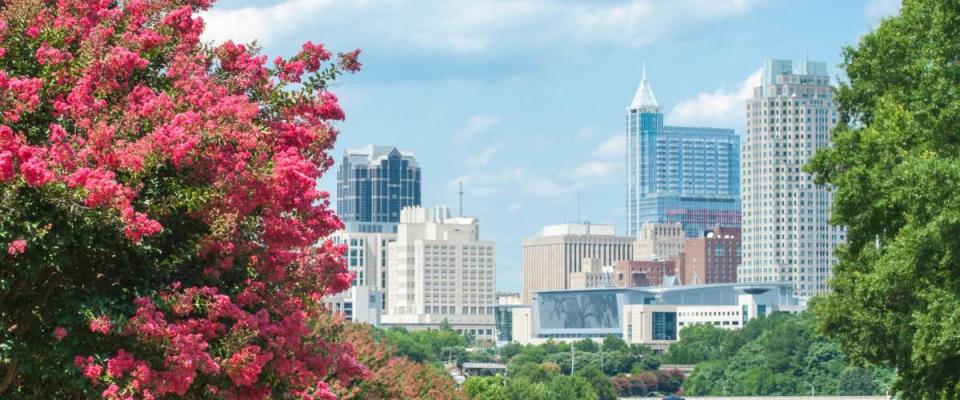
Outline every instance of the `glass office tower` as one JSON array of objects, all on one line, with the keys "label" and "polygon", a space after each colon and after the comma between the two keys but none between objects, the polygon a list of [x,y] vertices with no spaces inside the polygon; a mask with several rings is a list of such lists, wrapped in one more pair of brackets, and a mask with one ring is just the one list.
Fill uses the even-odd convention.
[{"label": "glass office tower", "polygon": [[632,103],[626,110],[626,142],[628,183],[627,192],[627,232],[635,237],[644,223],[681,222],[687,237],[700,237],[712,225],[740,228],[739,169],[739,138],[732,129],[664,126],[663,115],[644,71],[643,77]]},{"label": "glass office tower", "polygon": [[345,224],[347,231],[361,233],[394,233],[400,217],[400,212],[404,207],[421,205],[421,169],[412,153],[401,151],[394,147],[368,145],[359,149],[348,149],[345,153],[338,174],[337,213]]}]

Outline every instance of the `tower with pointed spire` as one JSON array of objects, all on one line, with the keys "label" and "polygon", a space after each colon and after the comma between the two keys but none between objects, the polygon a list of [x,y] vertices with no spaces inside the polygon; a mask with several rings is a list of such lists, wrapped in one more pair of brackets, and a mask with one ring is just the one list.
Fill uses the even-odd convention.
[{"label": "tower with pointed spire", "polygon": [[626,109],[627,213],[627,233],[635,237],[644,223],[682,222],[687,237],[699,237],[712,225],[740,228],[739,171],[739,139],[731,129],[665,126],[661,107],[647,78],[647,71],[644,63],[640,83],[630,104]]}]

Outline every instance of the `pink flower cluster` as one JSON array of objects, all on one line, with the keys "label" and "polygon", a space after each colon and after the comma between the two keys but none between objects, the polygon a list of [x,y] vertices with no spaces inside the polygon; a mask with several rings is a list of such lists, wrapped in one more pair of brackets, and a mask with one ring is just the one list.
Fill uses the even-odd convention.
[{"label": "pink flower cluster", "polygon": [[[194,286],[173,285],[171,290],[137,300],[134,316],[97,317],[89,321],[89,330],[99,335],[118,336],[138,344],[106,353],[77,355],[74,365],[106,399],[144,398],[205,393],[228,399],[260,399],[289,396],[314,399],[333,399],[327,379],[347,381],[366,375],[351,346],[320,334],[321,297],[347,289],[353,277],[341,258],[343,249],[323,239],[343,226],[330,208],[329,194],[316,189],[316,180],[334,163],[328,152],[339,133],[331,123],[345,118],[336,96],[320,84],[293,91],[284,85],[300,83],[309,73],[326,80],[321,70],[357,72],[359,50],[341,54],[335,63],[323,45],[307,42],[295,57],[275,60],[272,66],[250,46],[228,42],[211,50],[199,44],[204,22],[194,14],[210,6],[210,0],[61,0],[36,3],[36,13],[13,25],[0,16],[0,57],[8,57],[13,45],[28,65],[15,71],[0,69],[0,185],[17,185],[44,193],[55,193],[69,208],[101,218],[135,245],[165,233],[161,221],[184,208],[190,217],[214,228],[198,242],[195,255],[205,264],[190,279]],[[154,198],[158,170],[203,194],[187,200],[174,196]],[[10,242],[7,253],[16,256],[26,251],[26,240]],[[221,281],[221,276],[245,274],[242,283]],[[30,123],[53,120],[45,132]],[[63,341],[67,330],[58,326],[53,335]]]}]

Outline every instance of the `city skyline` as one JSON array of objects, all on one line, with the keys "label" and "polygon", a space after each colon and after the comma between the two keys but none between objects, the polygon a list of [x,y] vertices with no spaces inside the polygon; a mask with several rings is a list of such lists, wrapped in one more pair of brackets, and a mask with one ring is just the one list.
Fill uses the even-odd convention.
[{"label": "city skyline", "polygon": [[[472,13],[463,2],[426,10],[414,22],[422,23],[461,16],[462,35],[452,35],[439,47],[429,47],[408,32],[353,32],[343,24],[327,23],[325,18],[348,20],[344,15],[379,17],[377,13],[324,2],[238,1],[220,4],[207,18],[209,40],[221,40],[237,33],[237,40],[248,40],[257,35],[268,54],[289,54],[295,50],[286,38],[321,40],[337,51],[363,48],[364,72],[341,81],[333,90],[341,99],[347,116],[333,154],[338,159],[345,149],[374,144],[395,146],[415,153],[423,170],[423,205],[457,204],[458,181],[465,182],[465,214],[480,218],[486,236],[497,242],[498,290],[520,291],[520,241],[546,225],[576,221],[577,211],[576,189],[582,191],[582,220],[616,224],[618,233],[625,233],[623,151],[617,145],[623,133],[623,107],[633,97],[644,60],[668,124],[729,128],[743,135],[742,91],[751,89],[744,82],[757,79],[761,61],[767,58],[805,58],[827,61],[830,74],[836,74],[840,46],[853,43],[881,16],[896,11],[874,7],[874,2],[780,4],[737,1],[729,11],[705,10],[699,14],[676,7],[639,2],[605,3],[589,10],[595,21],[557,22],[580,24],[575,37],[530,34],[545,26],[555,13],[563,14],[570,3],[530,2],[521,19],[504,22]],[[644,18],[644,12],[662,12],[668,26],[693,17],[698,25],[673,32],[661,26],[629,29],[625,38],[605,33],[597,25],[617,14]],[[250,10],[259,10],[243,32],[232,32],[227,21]],[[830,14],[812,21],[794,21],[790,16],[819,8],[830,8]],[[318,185],[336,196],[336,164]],[[320,16],[308,24],[293,14]],[[504,37],[526,33],[524,40],[508,41]],[[860,24],[836,24],[836,20],[857,20]],[[726,46],[738,46],[736,54],[723,51]],[[273,30],[261,30],[263,17]],[[541,46],[546,42],[563,46]],[[479,19],[462,21],[470,15]]]}]

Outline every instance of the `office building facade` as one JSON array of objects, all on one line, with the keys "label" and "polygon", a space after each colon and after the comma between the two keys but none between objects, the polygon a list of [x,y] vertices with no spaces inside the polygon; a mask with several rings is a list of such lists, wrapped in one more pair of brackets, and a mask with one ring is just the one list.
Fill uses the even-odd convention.
[{"label": "office building facade", "polygon": [[683,284],[689,285],[737,282],[737,268],[741,263],[742,258],[741,249],[741,229],[716,226],[705,232],[703,237],[686,239],[682,256],[678,258],[677,272]]},{"label": "office building facade", "polygon": [[644,71],[644,75],[633,100],[626,110],[627,192],[627,235],[636,236],[644,223],[680,222],[688,237],[695,237],[707,227],[717,224],[733,227],[740,227],[739,168],[739,137],[730,129],[665,126],[661,110]]},{"label": "office building facade", "polygon": [[479,223],[475,218],[451,217],[448,208],[438,207],[432,210],[419,207],[410,207],[402,210],[396,241],[389,244],[387,268],[387,302],[382,321],[384,326],[401,326],[411,330],[436,329],[445,321],[455,330],[483,339],[493,340],[495,327],[494,308],[496,304],[495,289],[495,242],[480,240]]},{"label": "office building facade", "polygon": [[358,149],[348,149],[345,153],[338,171],[337,213],[345,224],[348,231],[361,233],[394,232],[399,221],[401,210],[406,207],[421,205],[421,170],[413,154],[393,147],[369,145]]},{"label": "office building facade", "polygon": [[638,232],[634,246],[633,257],[634,260],[668,260],[676,257],[682,252],[686,234],[681,223],[677,222],[669,223],[646,223],[642,225]]},{"label": "office building facade", "polygon": [[599,265],[611,265],[616,261],[632,259],[633,237],[616,236],[614,227],[610,225],[582,224],[564,224],[545,226],[537,236],[524,239],[522,244],[523,278],[521,295],[523,303],[530,305],[535,291],[566,289],[570,287],[572,274],[583,271],[583,259],[595,259]]},{"label": "office building facade", "polygon": [[828,223],[832,194],[830,188],[815,184],[811,175],[803,172],[803,168],[817,150],[829,145],[830,133],[837,120],[836,106],[825,62],[793,62],[785,60],[769,60],[764,63],[761,86],[754,89],[754,95],[746,104],[747,122],[742,149],[743,259],[737,275],[739,282],[786,282],[792,284],[799,296],[809,297],[828,290],[827,284],[836,261],[832,251],[846,239],[844,229]]}]

